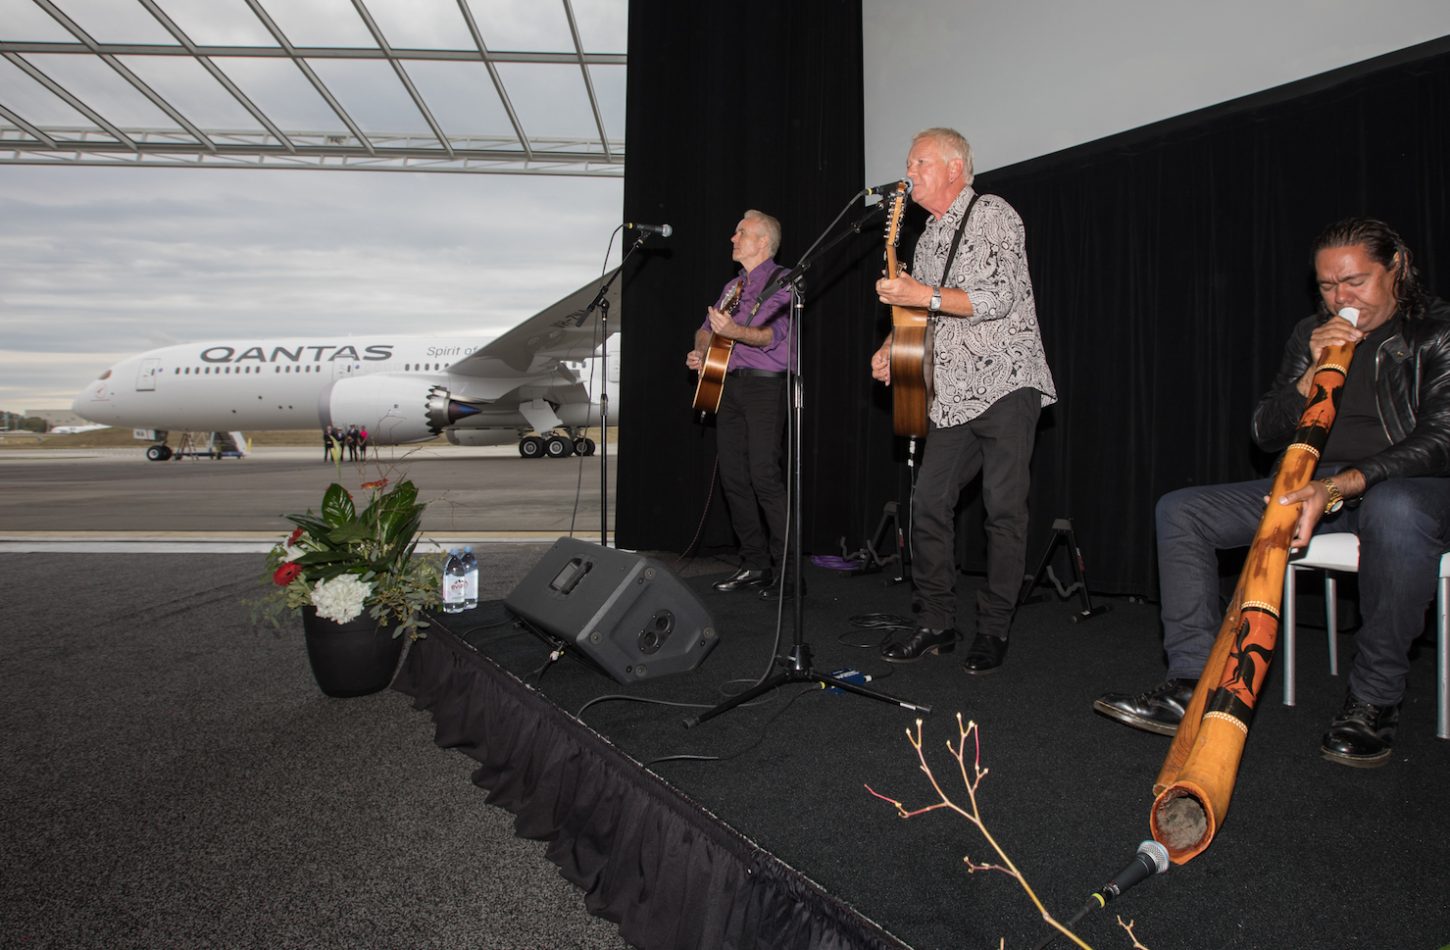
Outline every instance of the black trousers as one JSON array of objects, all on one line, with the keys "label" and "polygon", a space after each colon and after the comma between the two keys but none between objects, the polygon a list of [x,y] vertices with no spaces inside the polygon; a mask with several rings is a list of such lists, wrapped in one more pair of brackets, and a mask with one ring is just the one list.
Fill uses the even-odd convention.
[{"label": "black trousers", "polygon": [[739,544],[742,567],[761,570],[784,561],[783,547],[787,523],[786,496],[782,459],[787,387],[787,377],[727,376],[717,417],[718,468],[723,492]]},{"label": "black trousers", "polygon": [[920,625],[935,628],[952,628],[956,622],[955,508],[962,490],[981,472],[987,548],[987,585],[977,594],[978,632],[1006,639],[1025,574],[1028,516],[1029,470],[1042,394],[1028,386],[1005,395],[974,420],[946,428],[931,427],[926,438],[924,457],[913,499],[912,573]]}]

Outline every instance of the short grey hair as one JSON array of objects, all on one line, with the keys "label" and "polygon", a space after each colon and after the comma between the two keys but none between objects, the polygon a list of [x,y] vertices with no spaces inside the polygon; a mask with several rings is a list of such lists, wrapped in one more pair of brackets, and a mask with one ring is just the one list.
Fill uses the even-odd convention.
[{"label": "short grey hair", "polygon": [[780,223],[776,218],[757,210],[751,209],[744,212],[743,218],[757,221],[764,231],[768,242],[769,253],[772,258],[778,252],[782,237],[782,231]]},{"label": "short grey hair", "polygon": [[954,129],[946,127],[933,127],[921,131],[914,136],[912,142],[913,147],[922,139],[929,139],[935,142],[947,160],[958,158],[963,159],[965,183],[971,185],[974,179],[973,155],[971,145],[963,135]]}]

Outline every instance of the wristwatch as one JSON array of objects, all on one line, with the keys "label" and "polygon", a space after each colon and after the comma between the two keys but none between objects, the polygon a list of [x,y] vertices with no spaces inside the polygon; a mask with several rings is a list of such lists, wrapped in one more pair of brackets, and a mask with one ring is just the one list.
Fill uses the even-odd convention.
[{"label": "wristwatch", "polygon": [[927,308],[928,312],[933,314],[937,313],[941,310],[942,300],[941,287],[932,287],[933,292]]},{"label": "wristwatch", "polygon": [[1325,487],[1328,493],[1328,499],[1324,510],[1324,514],[1332,514],[1339,511],[1344,506],[1344,499],[1341,491],[1330,478],[1320,479],[1319,483]]}]

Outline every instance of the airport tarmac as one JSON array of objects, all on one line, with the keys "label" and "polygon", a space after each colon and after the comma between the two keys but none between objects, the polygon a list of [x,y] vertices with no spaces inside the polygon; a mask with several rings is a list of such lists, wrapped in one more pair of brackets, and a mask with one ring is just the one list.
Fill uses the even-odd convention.
[{"label": "airport tarmac", "polygon": [[[147,461],[141,448],[0,451],[0,551],[135,550],[137,545],[161,543],[174,552],[189,547],[213,552],[265,550],[290,527],[282,515],[318,508],[325,486],[337,480],[357,494],[363,481],[411,477],[429,505],[422,525],[426,541],[440,545],[507,540],[541,541],[572,532],[582,538],[600,537],[601,456],[524,460],[513,446],[489,447],[430,446],[422,448],[384,447],[365,463],[324,463],[319,449],[300,447],[258,447],[247,458]],[[616,450],[610,447],[608,480],[612,529]]]}]

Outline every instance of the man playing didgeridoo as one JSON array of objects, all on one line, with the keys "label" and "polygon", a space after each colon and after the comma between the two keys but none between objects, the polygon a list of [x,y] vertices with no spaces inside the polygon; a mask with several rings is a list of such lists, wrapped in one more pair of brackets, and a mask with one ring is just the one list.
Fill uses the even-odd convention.
[{"label": "man playing didgeridoo", "polygon": [[[1359,767],[1380,766],[1390,758],[1408,667],[1408,649],[1424,628],[1426,609],[1435,592],[1439,560],[1450,546],[1450,369],[1450,306],[1423,296],[1409,250],[1395,231],[1380,220],[1352,218],[1328,227],[1314,242],[1314,267],[1323,307],[1294,326],[1273,384],[1257,405],[1252,422],[1253,440],[1266,451],[1280,451],[1291,441],[1323,349],[1353,341],[1356,345],[1328,439],[1310,484],[1268,503],[1301,506],[1292,544],[1300,548],[1317,532],[1351,532],[1358,535],[1360,604],[1363,620],[1343,706],[1322,740],[1322,754],[1332,762]],[[1271,482],[1267,480],[1187,488],[1164,495],[1156,509],[1162,621],[1168,665],[1166,681],[1141,694],[1107,693],[1094,702],[1096,711],[1136,728],[1167,735],[1175,734],[1222,621],[1216,550],[1248,546],[1255,534]],[[1357,326],[1337,315],[1344,307],[1358,310]]]}]

